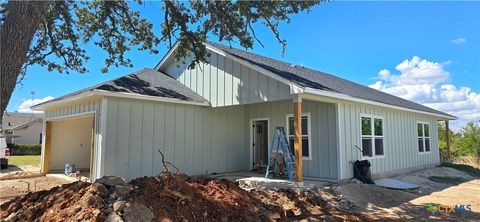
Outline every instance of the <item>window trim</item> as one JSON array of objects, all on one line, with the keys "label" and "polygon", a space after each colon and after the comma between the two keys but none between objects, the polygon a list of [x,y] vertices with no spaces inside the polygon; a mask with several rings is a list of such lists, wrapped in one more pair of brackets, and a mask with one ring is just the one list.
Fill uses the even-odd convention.
[{"label": "window trim", "polygon": [[[415,127],[416,135],[417,135],[416,140],[416,147],[418,155],[431,154],[432,147],[431,140],[431,135],[432,130],[430,122],[422,121],[416,121]],[[423,146],[424,150],[423,152],[419,151],[418,140],[418,139],[422,138]],[[420,137],[418,134],[418,124],[422,124],[422,128],[423,136]],[[425,125],[429,125],[429,137],[425,136]],[[428,151],[426,151],[426,141],[427,137],[429,140],[429,144],[430,150]]]},{"label": "window trim", "polygon": [[[307,156],[303,156],[302,154],[302,160],[312,160],[312,144],[311,140],[312,140],[311,121],[311,115],[308,111],[307,113],[302,113],[302,117],[306,116],[307,118],[307,125],[308,123],[307,132],[308,143],[309,149],[308,148],[309,155]],[[289,122],[289,118],[295,116],[292,114],[287,114],[286,117],[286,133],[287,139],[290,139]],[[293,144],[291,144],[291,145],[293,149]],[[304,136],[303,134],[302,137]]]},{"label": "window trim", "polygon": [[[376,115],[370,114],[365,114],[361,113],[360,116],[359,130],[360,132],[360,147],[363,152],[363,137],[369,137],[371,138],[372,148],[372,156],[364,156],[362,151],[360,154],[362,160],[378,159],[385,158],[386,154],[385,143],[385,120],[383,116]],[[362,117],[371,118],[371,134],[369,135],[363,135],[362,129],[362,125],[361,121]],[[375,139],[378,138],[382,138],[383,142],[383,155],[376,155],[375,152]],[[375,135],[374,128],[374,120],[376,119],[381,119],[382,121],[382,136],[379,136]]]}]

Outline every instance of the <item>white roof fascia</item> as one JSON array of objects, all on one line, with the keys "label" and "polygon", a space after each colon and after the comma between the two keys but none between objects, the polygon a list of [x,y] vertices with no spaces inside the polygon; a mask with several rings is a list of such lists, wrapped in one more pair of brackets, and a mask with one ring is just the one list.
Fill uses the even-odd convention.
[{"label": "white roof fascia", "polygon": [[155,67],[154,69],[158,71],[165,63],[173,54],[176,50],[179,44],[179,41],[177,41],[173,46],[162,59]]},{"label": "white roof fascia", "polygon": [[77,100],[94,95],[93,91],[87,91],[78,94],[66,97],[59,100],[53,101],[48,101],[42,104],[35,105],[30,107],[33,110],[38,111],[42,111],[46,108],[62,104],[67,102],[71,102],[75,100]]},{"label": "white roof fascia", "polygon": [[327,97],[335,99],[345,100],[348,101],[361,103],[365,104],[372,105],[389,108],[399,110],[417,113],[429,115],[439,117],[450,120],[454,120],[458,119],[456,117],[448,116],[440,114],[428,112],[418,110],[399,106],[391,105],[379,102],[364,99],[358,98],[343,94],[339,93],[331,92],[329,92],[322,90],[315,89],[307,87],[305,90],[305,93],[315,95]]},{"label": "white roof fascia", "polygon": [[100,96],[104,96],[122,98],[135,99],[153,101],[163,102],[174,103],[191,105],[206,106],[210,107],[210,104],[208,103],[180,100],[181,99],[170,98],[155,96],[142,95],[133,93],[119,92],[114,92],[103,90],[94,90],[94,94]]}]

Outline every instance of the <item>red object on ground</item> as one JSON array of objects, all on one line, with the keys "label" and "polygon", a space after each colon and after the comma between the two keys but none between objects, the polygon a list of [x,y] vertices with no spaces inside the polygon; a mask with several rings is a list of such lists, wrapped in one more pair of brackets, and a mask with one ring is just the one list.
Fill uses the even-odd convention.
[{"label": "red object on ground", "polygon": [[10,155],[10,149],[7,147],[5,151],[5,158],[8,158]]}]

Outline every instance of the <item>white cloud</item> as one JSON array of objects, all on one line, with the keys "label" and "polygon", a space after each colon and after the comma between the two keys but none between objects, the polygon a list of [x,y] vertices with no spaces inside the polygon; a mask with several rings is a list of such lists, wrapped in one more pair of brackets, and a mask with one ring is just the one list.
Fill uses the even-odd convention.
[{"label": "white cloud", "polygon": [[464,44],[465,44],[467,40],[464,38],[456,38],[458,39],[451,40],[450,43],[453,44],[459,45]]},{"label": "white cloud", "polygon": [[450,73],[443,68],[451,62],[440,63],[429,61],[415,56],[410,60],[406,60],[395,67],[399,74],[392,74],[390,70],[386,69],[381,70],[378,74],[379,80],[369,86],[369,87],[383,91],[430,107],[456,116],[460,119],[451,123],[452,129],[457,130],[467,122],[480,120],[480,93],[474,92],[471,88],[463,86],[457,87],[447,82],[450,77]]},{"label": "white cloud", "polygon": [[[41,99],[34,99],[32,102],[32,99],[27,99],[23,100],[23,101],[18,107],[18,112],[32,112],[32,111],[30,108],[31,106],[50,100],[55,98],[51,96],[48,96]],[[42,111],[33,111],[33,112],[37,113]]]}]

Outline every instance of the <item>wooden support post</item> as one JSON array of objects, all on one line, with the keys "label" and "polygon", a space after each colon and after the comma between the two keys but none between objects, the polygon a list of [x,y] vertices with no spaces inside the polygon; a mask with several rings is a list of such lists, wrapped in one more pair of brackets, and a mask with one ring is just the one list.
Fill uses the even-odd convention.
[{"label": "wooden support post", "polygon": [[298,186],[303,186],[303,177],[302,154],[302,102],[300,97],[299,99],[295,100],[294,103],[294,145],[295,167],[295,181]]},{"label": "wooden support post", "polygon": [[446,132],[445,130],[446,136],[445,134],[446,138],[447,154],[447,160],[451,160],[451,155],[450,142],[450,138],[449,121],[447,120],[445,120],[445,128]]},{"label": "wooden support post", "polygon": [[95,123],[95,117],[93,117],[93,122],[91,132],[91,140],[90,145],[91,143],[90,152],[90,157],[89,172],[90,182],[94,181],[93,180],[93,167],[94,149],[94,145],[95,127],[94,129]]},{"label": "wooden support post", "polygon": [[42,173],[46,174],[47,173],[49,172],[50,168],[50,163],[51,145],[51,141],[52,127],[52,123],[51,121],[47,121],[46,123],[45,132],[45,142],[44,140],[45,146],[43,158],[43,169]]}]

